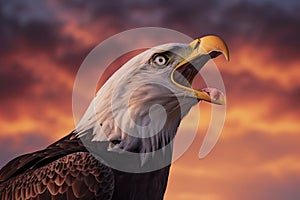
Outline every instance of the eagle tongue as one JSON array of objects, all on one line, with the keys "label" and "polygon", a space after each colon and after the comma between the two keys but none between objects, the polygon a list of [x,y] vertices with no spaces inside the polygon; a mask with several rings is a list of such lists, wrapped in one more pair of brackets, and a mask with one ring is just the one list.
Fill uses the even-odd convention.
[{"label": "eagle tongue", "polygon": [[214,101],[225,102],[225,96],[223,92],[215,88],[202,88],[204,89],[200,89],[200,91],[204,92],[209,95],[212,100]]}]

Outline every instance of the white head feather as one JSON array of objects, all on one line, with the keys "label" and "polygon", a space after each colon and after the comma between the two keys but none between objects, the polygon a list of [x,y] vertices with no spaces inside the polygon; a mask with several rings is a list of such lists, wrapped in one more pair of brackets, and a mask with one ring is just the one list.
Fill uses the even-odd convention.
[{"label": "white head feather", "polygon": [[[152,48],[136,56],[125,64],[111,76],[98,92],[81,120],[76,127],[79,136],[84,135],[86,130],[92,130],[92,141],[119,141],[112,148],[123,149],[133,151],[150,151],[168,143],[173,139],[182,117],[186,115],[190,108],[198,102],[193,93],[178,87],[172,82],[170,76],[175,66],[184,59],[191,50],[188,44],[171,43]],[[178,56],[166,66],[162,67],[153,66],[149,61],[156,52],[168,52]],[[140,149],[136,149],[141,142]]]}]

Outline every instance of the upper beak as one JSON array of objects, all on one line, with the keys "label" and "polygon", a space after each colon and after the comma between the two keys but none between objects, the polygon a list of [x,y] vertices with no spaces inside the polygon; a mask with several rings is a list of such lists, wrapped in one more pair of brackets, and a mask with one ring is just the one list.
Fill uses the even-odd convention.
[{"label": "upper beak", "polygon": [[199,39],[197,39],[191,42],[189,45],[194,50],[190,56],[190,59],[193,59],[193,57],[197,57],[204,54],[209,54],[214,52],[217,53],[223,54],[226,60],[229,61],[229,51],[227,46],[225,42],[220,38],[216,36],[206,36]]},{"label": "upper beak", "polygon": [[[226,60],[229,61],[229,51],[227,46],[225,42],[220,38],[216,36],[206,36],[201,38],[193,41],[189,44],[189,46],[192,50],[190,54],[181,62],[177,65],[173,71],[171,78],[173,82],[174,83],[178,86],[185,89],[192,91],[196,96],[199,100],[202,100],[217,104],[221,104],[222,105],[226,104],[225,99],[225,97],[219,98],[214,98],[214,97],[210,95],[210,93],[205,90],[196,90],[192,88],[182,85],[176,82],[174,79],[173,73],[179,68],[186,65],[187,63],[191,63],[199,58],[204,55],[208,55],[211,57],[209,58],[214,58],[221,54],[223,54]],[[199,70],[202,66],[196,68]]]}]

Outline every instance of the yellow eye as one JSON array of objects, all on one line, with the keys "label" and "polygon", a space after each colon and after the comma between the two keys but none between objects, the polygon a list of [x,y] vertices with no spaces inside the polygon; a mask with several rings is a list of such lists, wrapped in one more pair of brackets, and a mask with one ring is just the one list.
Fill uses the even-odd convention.
[{"label": "yellow eye", "polygon": [[168,57],[161,55],[159,55],[155,57],[153,62],[158,66],[162,66],[166,65],[168,61]]}]

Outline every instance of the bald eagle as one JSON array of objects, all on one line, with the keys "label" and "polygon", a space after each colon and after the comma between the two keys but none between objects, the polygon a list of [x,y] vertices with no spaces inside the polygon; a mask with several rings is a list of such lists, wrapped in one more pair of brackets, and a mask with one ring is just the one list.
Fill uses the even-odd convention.
[{"label": "bald eagle", "polygon": [[216,89],[208,88],[200,90],[192,89],[191,83],[198,72],[210,58],[215,58],[222,53],[228,61],[229,57],[228,48],[223,40],[216,36],[205,36],[188,44],[176,43],[170,43],[151,48],[134,57],[113,74],[99,90],[79,123],[71,133],[42,150],[20,156],[11,161],[0,170],[0,199],[39,199],[48,200],[69,199],[134,200],[156,200],[163,199],[167,184],[172,154],[172,142],[182,118],[188,113],[192,106],[201,101],[205,101],[217,104],[225,104],[225,97]]}]

